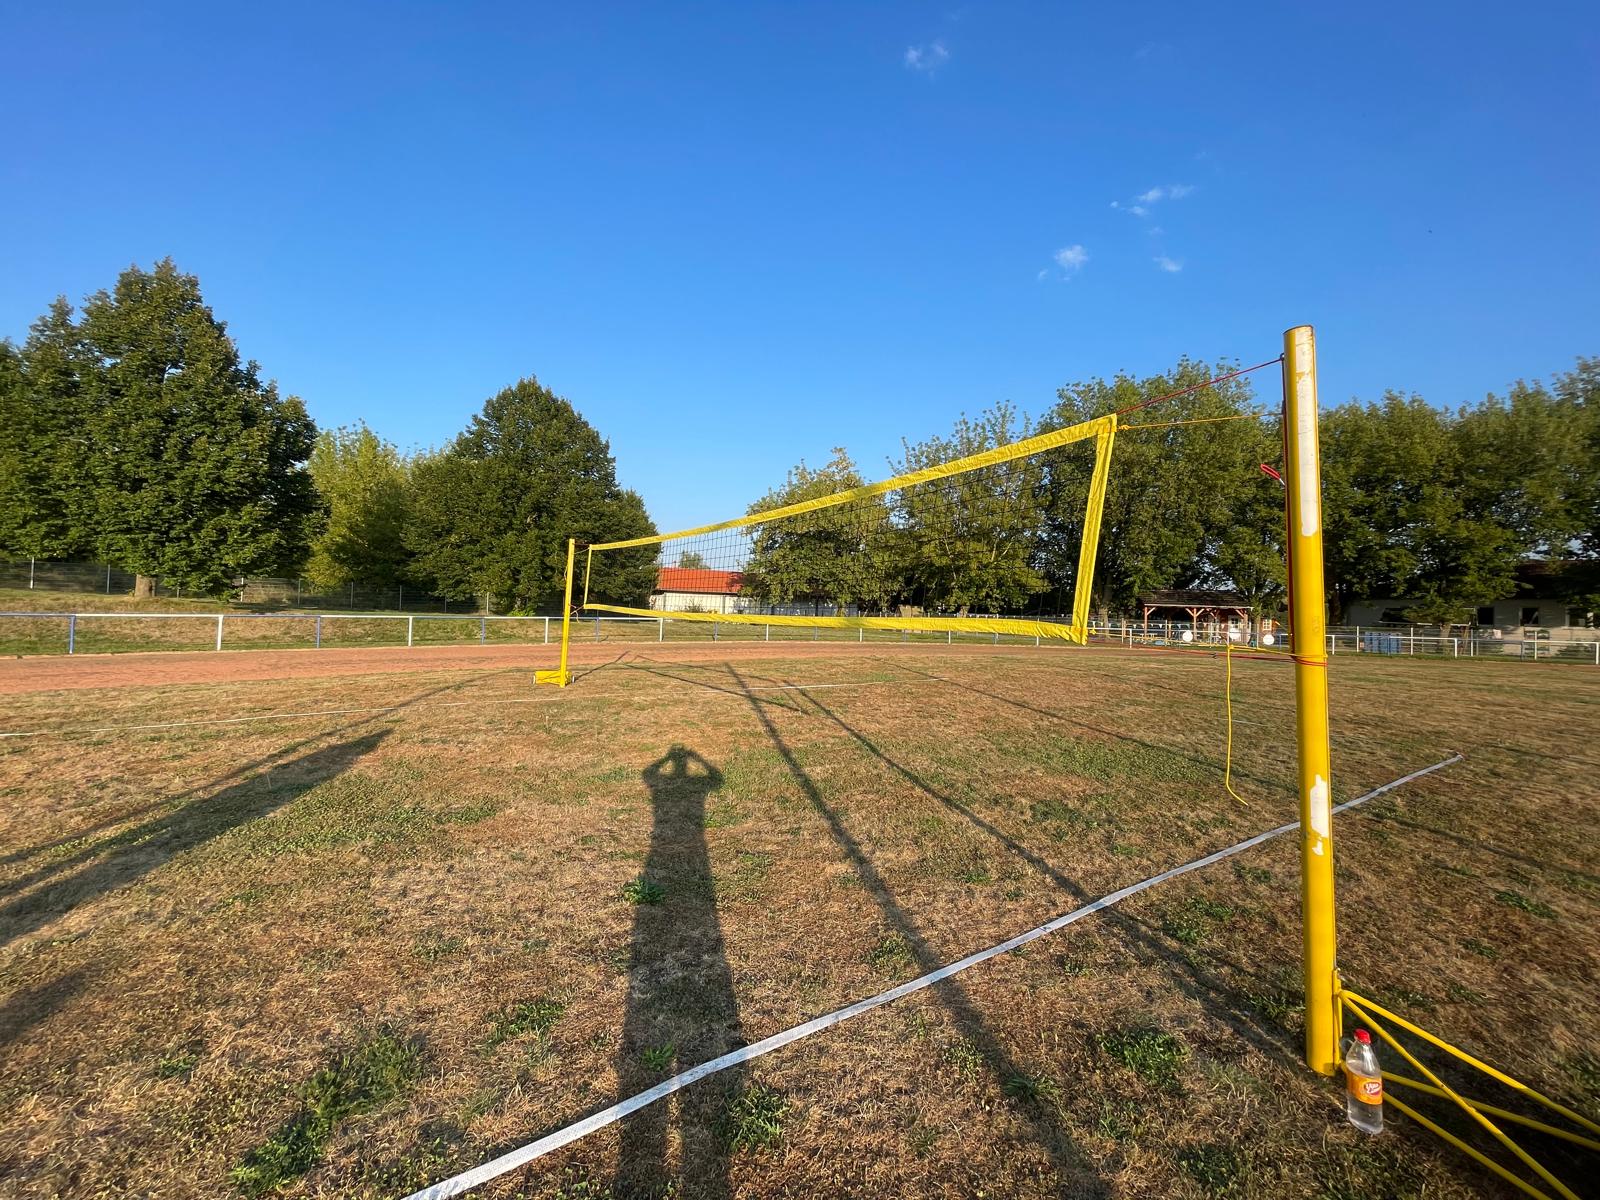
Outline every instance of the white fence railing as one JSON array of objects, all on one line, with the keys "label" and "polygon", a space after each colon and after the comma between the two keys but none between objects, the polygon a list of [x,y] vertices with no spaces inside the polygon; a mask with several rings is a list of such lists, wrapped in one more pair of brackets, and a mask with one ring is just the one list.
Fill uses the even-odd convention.
[{"label": "white fence railing", "polygon": [[[499,642],[547,644],[559,640],[561,617],[409,613],[192,613],[19,611],[0,613],[0,653],[84,654],[83,633],[93,630],[99,643],[88,651],[256,648],[393,645],[411,646]],[[572,620],[574,642],[705,640],[856,641],[981,642],[993,644],[1039,644],[1040,638],[994,632],[974,618],[972,630],[944,630],[944,637],[926,631],[804,628],[751,623],[683,622],[668,614],[659,617],[585,616]],[[1442,637],[1398,629],[1332,629],[1326,636],[1330,656],[1361,655],[1589,663],[1600,667],[1600,640],[1557,640],[1470,636]],[[1131,621],[1090,626],[1092,638],[1131,646],[1206,647],[1232,642],[1236,647],[1288,647],[1283,629],[1273,630],[1273,640],[1224,626],[1152,625],[1148,631]]]}]

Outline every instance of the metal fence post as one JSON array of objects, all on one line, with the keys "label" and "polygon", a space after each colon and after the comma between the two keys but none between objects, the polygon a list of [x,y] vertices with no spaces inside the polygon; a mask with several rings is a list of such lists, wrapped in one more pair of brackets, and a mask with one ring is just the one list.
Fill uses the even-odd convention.
[{"label": "metal fence post", "polygon": [[319,612],[314,618],[315,647],[320,648],[322,644],[322,616]]},{"label": "metal fence post", "polygon": [[223,630],[224,614],[219,613],[217,617],[216,633],[215,638],[215,649],[221,652],[223,641]]},{"label": "metal fence post", "polygon": [[770,642],[770,624],[766,624],[764,627],[764,641]]},{"label": "metal fence post", "polygon": [[716,622],[712,622],[712,626],[713,640],[714,642],[718,640],[718,625]]},{"label": "metal fence post", "polygon": [[75,633],[77,614],[73,613],[68,616],[69,623],[68,628],[68,643],[67,652],[69,656],[75,654]]},{"label": "metal fence post", "polygon": [[106,594],[109,595],[111,591],[111,564],[107,563],[106,590]]},{"label": "metal fence post", "polygon": [[864,643],[864,627],[858,627],[858,643]]},{"label": "metal fence post", "polygon": [[543,633],[544,644],[549,644],[550,638],[550,620],[549,616],[544,616],[544,635]]},{"label": "metal fence post", "polygon": [[480,643],[486,642],[486,636],[487,620],[486,615],[480,615]]},{"label": "metal fence post", "polygon": [[1452,637],[1452,658],[1459,658],[1459,638],[1456,637]]},{"label": "metal fence post", "polygon": [[597,643],[600,639],[600,616],[595,617],[594,639]]},{"label": "metal fence post", "polygon": [[34,586],[35,560],[30,556],[29,564],[30,568],[29,583],[29,590],[33,590]]},{"label": "metal fence post", "polygon": [[412,647],[414,639],[414,616],[407,615],[407,647]]},{"label": "metal fence post", "polygon": [[658,620],[658,642],[664,642],[664,617],[660,617]]}]

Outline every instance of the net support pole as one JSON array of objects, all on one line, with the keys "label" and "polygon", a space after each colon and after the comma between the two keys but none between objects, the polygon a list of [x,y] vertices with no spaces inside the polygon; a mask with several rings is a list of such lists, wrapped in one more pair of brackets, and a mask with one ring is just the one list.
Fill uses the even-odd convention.
[{"label": "net support pole", "polygon": [[1289,602],[1295,670],[1297,759],[1301,832],[1303,952],[1306,1062],[1317,1073],[1331,1076],[1338,1070],[1340,1017],[1337,979],[1330,753],[1328,727],[1326,631],[1315,342],[1312,326],[1297,326],[1284,333],[1284,427],[1288,515]]},{"label": "net support pole", "polygon": [[568,657],[575,560],[575,539],[569,539],[568,543],[559,657],[559,664],[556,670],[536,671],[536,683],[548,683],[563,688],[571,681],[568,669]]}]

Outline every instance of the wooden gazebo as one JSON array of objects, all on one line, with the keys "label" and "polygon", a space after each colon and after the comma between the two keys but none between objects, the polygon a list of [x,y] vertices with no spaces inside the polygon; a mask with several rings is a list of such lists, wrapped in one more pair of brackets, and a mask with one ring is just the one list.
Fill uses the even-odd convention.
[{"label": "wooden gazebo", "polygon": [[1197,629],[1206,621],[1231,625],[1235,620],[1248,629],[1251,609],[1245,598],[1237,593],[1202,589],[1170,589],[1152,592],[1141,598],[1144,632],[1148,636],[1151,616],[1161,614],[1171,614],[1164,619],[1171,619],[1180,612],[1187,616],[1191,626]]}]

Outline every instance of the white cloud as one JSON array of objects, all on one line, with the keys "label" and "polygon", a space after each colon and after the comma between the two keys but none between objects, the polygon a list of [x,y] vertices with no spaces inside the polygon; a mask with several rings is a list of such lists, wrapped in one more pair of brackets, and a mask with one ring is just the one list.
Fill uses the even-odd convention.
[{"label": "white cloud", "polygon": [[1175,260],[1165,255],[1158,255],[1153,260],[1162,271],[1169,273],[1180,273],[1183,269],[1183,263],[1179,260]]},{"label": "white cloud", "polygon": [[1055,253],[1054,260],[1068,278],[1077,272],[1089,261],[1089,256],[1084,246],[1080,244],[1074,244],[1062,248]]},{"label": "white cloud", "polygon": [[909,69],[924,72],[932,72],[949,60],[950,54],[942,40],[936,40],[925,45],[908,47],[903,54],[903,63]]},{"label": "white cloud", "polygon": [[[1187,197],[1197,189],[1192,185],[1176,184],[1153,187],[1135,197],[1133,202],[1127,205],[1125,210],[1137,216],[1143,217],[1148,215],[1150,206],[1165,200],[1177,200]],[[1116,208],[1124,208],[1121,202],[1113,201],[1111,207]]]}]

